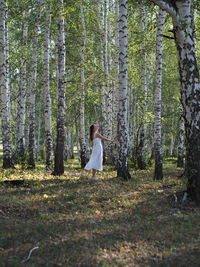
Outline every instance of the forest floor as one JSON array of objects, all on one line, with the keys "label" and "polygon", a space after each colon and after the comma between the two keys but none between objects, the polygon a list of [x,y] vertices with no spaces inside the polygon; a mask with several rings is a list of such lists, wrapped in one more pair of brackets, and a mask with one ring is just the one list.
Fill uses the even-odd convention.
[{"label": "forest floor", "polygon": [[[195,207],[194,203],[188,201],[181,203],[182,193],[186,187],[184,179],[176,177],[182,173],[182,169],[177,169],[173,161],[166,161],[164,167],[165,177],[163,181],[152,181],[153,168],[143,171],[131,171],[133,178],[129,181],[125,181],[116,177],[116,172],[111,170],[109,166],[105,166],[105,172],[99,173],[97,182],[90,181],[88,173],[80,169],[78,161],[74,160],[67,163],[65,174],[59,177],[55,177],[45,171],[42,165],[36,170],[32,171],[16,169],[12,170],[0,170],[0,266],[89,266],[99,266],[103,267],[120,266],[200,266],[200,209]],[[3,182],[7,180],[18,180],[22,180],[22,185],[15,185]],[[177,195],[178,202],[174,203]],[[30,259],[26,260],[29,254]]]}]

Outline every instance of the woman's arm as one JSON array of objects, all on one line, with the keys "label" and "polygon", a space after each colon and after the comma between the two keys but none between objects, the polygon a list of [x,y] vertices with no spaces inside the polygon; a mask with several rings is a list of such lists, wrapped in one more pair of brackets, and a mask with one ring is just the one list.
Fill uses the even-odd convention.
[{"label": "woman's arm", "polygon": [[103,136],[98,133],[96,133],[95,136],[96,137],[100,138],[101,140],[110,142],[114,142],[116,140],[110,139],[109,139]]}]

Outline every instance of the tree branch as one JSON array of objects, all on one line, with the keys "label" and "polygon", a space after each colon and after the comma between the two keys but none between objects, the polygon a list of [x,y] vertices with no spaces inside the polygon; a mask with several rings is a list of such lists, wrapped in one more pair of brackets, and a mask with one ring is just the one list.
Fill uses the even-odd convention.
[{"label": "tree branch", "polygon": [[147,0],[149,1],[160,7],[160,8],[164,10],[170,15],[171,15],[175,23],[176,22],[178,25],[178,20],[179,18],[176,7],[173,3],[175,2],[172,0]]},{"label": "tree branch", "polygon": [[159,35],[168,39],[174,39],[174,37],[168,36],[163,34]]}]

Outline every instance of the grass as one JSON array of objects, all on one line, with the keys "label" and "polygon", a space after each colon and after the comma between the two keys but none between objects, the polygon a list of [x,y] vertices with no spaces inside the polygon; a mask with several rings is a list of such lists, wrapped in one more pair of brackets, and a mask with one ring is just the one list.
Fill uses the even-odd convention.
[{"label": "grass", "polygon": [[[0,266],[99,266],[103,267],[118,266],[199,266],[200,260],[200,211],[193,203],[188,202],[183,205],[174,205],[173,194],[177,194],[185,189],[185,181],[176,177],[183,171],[176,168],[172,161],[166,161],[164,169],[165,179],[161,181],[152,181],[153,170],[139,171],[131,171],[133,178],[129,182],[116,178],[116,173],[107,165],[105,171],[99,174],[97,182],[90,181],[88,173],[80,169],[77,159],[67,163],[65,175],[58,177],[54,177],[44,171],[44,166],[40,165],[36,171],[8,170],[1,170],[0,191]],[[6,185],[3,180],[23,179],[27,182],[22,186],[16,186]],[[36,246],[40,247],[33,252],[29,261],[25,263],[21,263],[28,255],[30,250]]]}]

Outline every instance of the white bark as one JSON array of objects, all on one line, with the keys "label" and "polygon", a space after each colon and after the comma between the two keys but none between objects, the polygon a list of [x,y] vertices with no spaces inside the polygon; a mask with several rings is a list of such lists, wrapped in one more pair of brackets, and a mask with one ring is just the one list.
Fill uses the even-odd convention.
[{"label": "white bark", "polygon": [[[60,13],[58,27],[59,27],[58,40],[58,101],[57,105],[58,109],[57,114],[57,138],[56,142],[55,161],[55,165],[53,174],[56,175],[60,175],[64,173],[64,149],[65,133],[64,129],[65,115],[65,89],[66,81],[65,60],[65,35],[64,22],[64,18]],[[61,6],[61,11],[63,8],[63,0],[59,0],[59,2]]]},{"label": "white bark", "polygon": [[119,153],[118,168],[117,173],[119,177],[123,177],[125,179],[129,179],[130,175],[128,172],[128,134],[127,107],[128,85],[128,62],[127,57],[128,35],[128,0],[119,0],[119,106],[118,121],[118,125]]},{"label": "white bark", "polygon": [[66,136],[66,156],[67,160],[69,157],[70,159],[74,158],[74,144],[73,131],[73,127],[67,127]]},{"label": "white bark", "polygon": [[183,117],[181,115],[179,126],[179,137],[177,151],[177,167],[184,167],[184,160],[185,152],[184,154],[185,146],[185,137],[184,139],[185,134],[185,130]]},{"label": "white bark", "polygon": [[145,147],[146,129],[145,118],[145,114],[147,110],[147,89],[148,91],[147,82],[147,56],[146,47],[145,32],[147,21],[147,12],[146,14],[145,9],[142,5],[140,12],[141,16],[141,29],[143,37],[141,50],[142,58],[142,63],[141,80],[142,84],[143,100],[143,109],[142,124],[140,128],[137,152],[137,167],[140,169],[144,169],[146,168],[145,155]]},{"label": "white bark", "polygon": [[29,159],[28,163],[30,168],[35,168],[36,147],[35,132],[35,110],[36,100],[35,102],[36,94],[36,89],[37,69],[37,45],[38,41],[37,34],[38,28],[36,24],[33,38],[32,51],[32,61],[31,74],[30,93],[29,100],[30,98],[29,105],[30,110],[29,117]]},{"label": "white bark", "polygon": [[85,167],[85,166],[87,162],[87,158],[85,136],[85,66],[85,56],[86,40],[87,36],[86,35],[85,14],[84,13],[82,0],[81,2],[81,8],[80,6],[81,12],[82,32],[82,38],[81,57],[81,91],[80,110],[80,119],[79,117],[80,123],[80,136],[79,138],[80,142],[80,146],[81,152],[80,150],[81,166],[82,168]]},{"label": "white bark", "polygon": [[160,8],[164,10],[169,14],[170,14],[175,22],[178,23],[179,17],[179,15],[176,8],[173,2],[175,1],[165,0],[150,0],[148,1],[152,2],[160,7]]},{"label": "white bark", "polygon": [[156,47],[156,82],[155,97],[154,110],[155,114],[154,131],[154,149],[155,167],[154,178],[157,179],[162,179],[163,177],[162,162],[162,155],[161,134],[161,112],[162,90],[162,73],[163,51],[163,36],[162,38],[163,31],[164,21],[165,23],[166,12],[161,9],[159,11],[157,26]]},{"label": "white bark", "polygon": [[9,99],[8,78],[7,55],[6,51],[7,47],[7,41],[6,34],[7,36],[6,27],[6,1],[4,0],[0,0],[0,79],[1,101],[1,107],[2,127],[2,131],[3,153],[3,168],[9,168],[12,166],[11,159],[11,153],[10,120],[10,103]]},{"label": "white bark", "polygon": [[168,12],[172,16],[173,22],[173,27],[175,40],[179,57],[179,67],[181,87],[181,100],[183,108],[183,115],[185,120],[186,140],[186,164],[185,173],[188,179],[188,185],[187,190],[193,200],[200,204],[200,142],[199,144],[200,136],[200,111],[199,107],[200,99],[200,81],[195,49],[194,36],[194,25],[193,23],[194,17],[192,4],[193,0],[179,0],[175,1],[163,0],[150,0]]},{"label": "white bark", "polygon": [[[118,79],[119,75],[119,21],[118,23],[119,17],[119,5],[118,0],[115,0],[115,33],[114,31],[115,37],[115,56],[113,64],[114,64],[114,82],[113,86],[114,88],[112,94],[112,136],[115,137],[116,137],[118,133],[116,132],[118,131],[117,126],[117,121],[119,109],[119,83]],[[113,166],[114,164],[117,168],[118,156],[118,143],[113,143],[112,146],[112,158]]]},{"label": "white bark", "polygon": [[51,101],[52,103],[50,91],[49,70],[49,59],[50,39],[50,34],[51,16],[49,12],[50,11],[47,11],[46,18],[45,32],[44,51],[44,57],[43,62],[44,60],[44,110],[45,130],[45,137],[46,157],[46,169],[50,169],[52,165],[53,159],[53,149],[52,130],[52,122],[51,105],[52,107]]},{"label": "white bark", "polygon": [[[108,9],[109,9],[108,0],[104,0],[99,3],[98,8],[98,12],[100,24],[100,30],[102,34],[102,38],[100,42],[100,52],[101,68],[103,76],[102,78],[101,93],[100,91],[101,99],[101,116],[102,114],[101,123],[101,128],[102,134],[109,138],[111,138],[112,134],[112,90],[111,81],[109,75],[110,65],[110,61],[111,59],[109,53],[110,52],[109,45],[109,34],[110,30],[109,26]],[[110,144],[106,142],[104,144],[104,155],[108,156],[108,157],[110,161],[111,155]]]},{"label": "white bark", "polygon": [[[24,136],[25,124],[25,115],[26,95],[26,88],[27,84],[26,75],[26,53],[22,53],[22,59],[20,71],[20,81],[19,90],[17,98],[17,109],[16,130],[16,156],[19,157],[19,160],[22,161],[24,160],[25,152]],[[28,29],[28,25],[26,20],[27,16],[28,15],[24,14],[25,22],[24,20],[23,29],[23,37],[22,50],[23,48],[26,50],[27,41]]]}]

